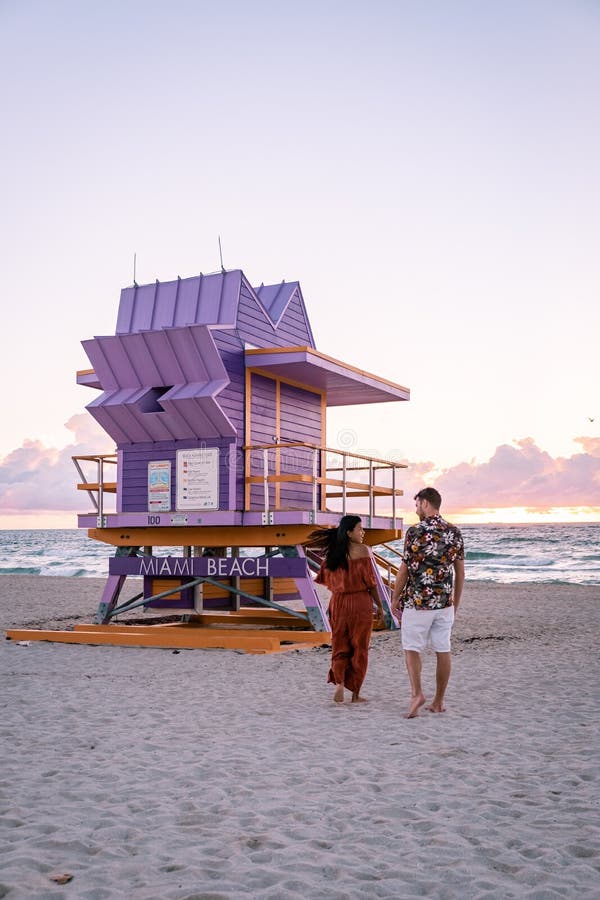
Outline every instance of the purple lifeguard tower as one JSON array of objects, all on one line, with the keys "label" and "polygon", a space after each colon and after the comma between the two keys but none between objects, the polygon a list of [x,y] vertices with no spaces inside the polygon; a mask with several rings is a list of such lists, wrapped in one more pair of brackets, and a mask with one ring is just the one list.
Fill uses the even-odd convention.
[{"label": "purple lifeguard tower", "polygon": [[[367,544],[375,547],[400,537],[402,524],[397,508],[399,464],[325,446],[327,408],[410,399],[408,389],[317,352],[298,281],[253,287],[240,270],[124,288],[121,294],[115,334],[82,341],[93,369],[77,373],[78,383],[102,392],[86,408],[116,444],[116,454],[73,458],[82,479],[78,487],[88,492],[94,510],[78,517],[79,527],[87,529],[90,537],[116,547],[96,618],[98,629],[139,606],[182,615],[184,625],[231,622],[287,622],[322,633],[330,631],[327,614],[313,586],[311,571],[319,561],[303,550],[302,543],[314,527],[334,526],[344,512],[355,512],[363,518]],[[394,627],[389,610],[389,587],[396,567],[376,550],[372,552],[388,627]],[[118,602],[127,576],[143,576],[143,591],[125,602]],[[165,548],[180,548],[169,556]]]}]

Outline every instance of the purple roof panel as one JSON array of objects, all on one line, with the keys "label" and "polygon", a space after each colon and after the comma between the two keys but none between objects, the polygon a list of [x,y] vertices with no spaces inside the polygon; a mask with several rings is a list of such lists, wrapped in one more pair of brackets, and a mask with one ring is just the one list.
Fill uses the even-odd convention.
[{"label": "purple roof panel", "polygon": [[201,276],[200,283],[200,300],[197,313],[197,321],[205,324],[220,323],[221,307],[222,297],[225,285],[225,277],[222,275],[214,275],[212,276]]},{"label": "purple roof panel", "polygon": [[[299,282],[285,282],[253,288],[240,270],[125,288],[121,293],[116,334],[82,342],[95,371],[81,373],[77,380],[105,391],[87,409],[119,444],[128,443],[236,436],[235,428],[219,403],[219,396],[231,383],[213,336],[217,330],[234,328],[240,357],[243,343],[264,347],[264,351],[246,353],[246,366],[265,369],[273,374],[325,392],[328,406],[382,402],[409,398],[409,390],[316,352]],[[230,398],[226,390],[224,404],[230,409]],[[236,352],[227,351],[228,366]]]},{"label": "purple roof panel", "polygon": [[110,340],[115,343],[119,340],[114,337],[104,339],[105,342],[101,342],[99,338],[83,341],[82,344],[93,367],[94,371],[103,390],[109,391],[115,389],[119,386],[119,382],[112,368],[112,361],[104,354]]},{"label": "purple roof panel", "polygon": [[217,396],[230,382],[208,325],[194,325],[186,327],[165,329],[97,338],[87,343],[88,355],[100,364],[103,373],[112,379],[111,387],[87,408],[107,432],[118,442],[131,442],[227,436],[236,434],[233,425],[218,403]]},{"label": "purple roof panel", "polygon": [[133,308],[136,295],[140,288],[132,287],[123,288],[121,291],[117,322],[116,333],[121,333],[130,331],[133,314]]},{"label": "purple roof panel", "polygon": [[165,395],[164,399],[175,400],[205,397],[213,397],[222,390],[228,380],[220,381],[215,380],[213,381],[198,383],[190,383],[173,386],[169,392]]},{"label": "purple roof panel", "polygon": [[[142,386],[159,385],[164,383],[159,366],[159,354],[153,353],[147,342],[147,337],[152,333],[146,333],[118,336],[119,343],[123,358],[129,363],[130,368],[134,371],[136,382]],[[119,368],[115,357],[114,371],[120,375],[120,384],[127,384],[127,369],[125,364]]]},{"label": "purple roof panel", "polygon": [[236,326],[241,295],[246,290],[249,301],[256,304],[257,311],[265,317],[265,323],[277,328],[293,300],[300,307],[308,342],[313,347],[314,342],[305,310],[299,282],[285,282],[253,288],[240,270],[234,270],[189,278],[125,288],[121,294],[116,333],[123,334],[198,324],[203,324],[221,328]]},{"label": "purple roof panel", "polygon": [[234,327],[242,277],[240,269],[229,272],[203,275],[191,278],[131,287],[122,290],[116,329],[117,334],[121,334],[196,324],[217,325],[221,327]]},{"label": "purple roof panel", "polygon": [[180,280],[174,319],[179,324],[191,324],[196,322],[196,318],[198,305],[200,278],[190,278]]},{"label": "purple roof panel", "polygon": [[185,380],[181,367],[168,339],[166,331],[161,330],[137,335],[128,335],[121,337],[126,344],[132,344],[137,340],[142,340],[145,350],[144,365],[140,372],[143,377],[142,383],[148,386],[168,386]]},{"label": "purple roof panel", "polygon": [[277,325],[290,301],[298,287],[298,282],[292,282],[288,283],[282,282],[277,285],[262,285],[254,290],[260,301],[267,311],[272,322]]},{"label": "purple roof panel", "polygon": [[239,269],[234,271],[225,273],[221,276],[224,280],[223,289],[221,294],[218,324],[222,326],[227,325],[235,325],[237,313],[237,309],[241,287],[243,275]]},{"label": "purple roof panel", "polygon": [[88,411],[117,443],[139,441],[147,441],[153,439],[147,430],[140,427],[133,416],[127,402],[127,395],[121,391],[112,393],[115,395],[113,405],[105,400],[106,405],[98,406],[98,399],[87,406]]},{"label": "purple roof panel", "polygon": [[156,284],[156,291],[153,304],[150,329],[155,329],[170,326],[174,324],[178,291],[181,281],[179,280]]},{"label": "purple roof panel", "polygon": [[198,396],[180,399],[170,402],[170,393],[160,402],[172,419],[175,414],[179,419],[178,434],[183,432],[182,422],[186,423],[187,431],[184,437],[194,438],[200,435],[204,437],[235,437],[235,429],[228,418],[211,396]]},{"label": "purple roof panel", "polygon": [[152,327],[152,323],[155,295],[157,291],[157,283],[132,288],[133,294],[131,302],[128,306],[130,307],[130,318],[127,327],[121,328],[117,325],[116,333],[131,332],[143,330],[148,330]]},{"label": "purple roof panel", "polygon": [[409,390],[403,386],[393,383],[313,350],[308,350],[302,347],[277,348],[279,349],[249,350],[245,353],[246,366],[270,372],[308,386],[321,390],[325,393],[327,406],[361,405],[369,403],[408,400],[410,396]]}]

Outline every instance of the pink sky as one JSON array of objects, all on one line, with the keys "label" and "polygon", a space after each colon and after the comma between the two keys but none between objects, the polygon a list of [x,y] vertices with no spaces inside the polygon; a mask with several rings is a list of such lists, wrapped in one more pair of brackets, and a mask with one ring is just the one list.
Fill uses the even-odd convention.
[{"label": "pink sky", "polygon": [[483,520],[600,519],[598,385],[600,182],[600,8],[597,3],[506,0],[501,3],[396,2],[202,3],[165,4],[156,2],[56,3],[0,3],[0,78],[12,87],[0,97],[3,132],[2,250],[3,416],[0,432],[0,523],[2,527],[71,526],[88,501],[74,490],[76,475],[69,456],[114,449],[80,415],[93,395],[75,383],[74,372],[88,366],[81,340],[114,333],[119,291],[132,282],[134,253],[139,284],[218,270],[220,235],[226,269],[241,268],[253,284],[300,280],[318,351],[410,388],[410,403],[328,410],[328,444],[384,458],[409,460],[405,486],[407,519],[414,490],[427,480],[442,489],[447,514]]},{"label": "pink sky", "polygon": [[[413,518],[412,496],[425,484],[434,484],[444,498],[443,512],[461,521],[534,521],[600,520],[600,438],[581,437],[576,440],[581,450],[568,457],[554,457],[537,446],[533,438],[528,437],[513,443],[499,445],[489,460],[465,462],[439,471],[431,461],[409,461],[409,467],[403,475],[404,493],[402,514],[408,522]],[[48,447],[36,440],[28,440],[10,453],[0,463],[0,528],[76,527],[76,513],[91,510],[86,494],[74,488],[79,479],[71,459],[72,455],[113,452],[114,446],[86,412],[73,416],[65,425],[73,435],[73,442],[61,449]]]}]

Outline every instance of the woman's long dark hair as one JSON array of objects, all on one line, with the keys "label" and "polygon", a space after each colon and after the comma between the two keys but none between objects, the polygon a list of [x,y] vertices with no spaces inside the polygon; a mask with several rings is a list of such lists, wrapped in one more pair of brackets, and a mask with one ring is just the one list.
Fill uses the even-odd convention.
[{"label": "woman's long dark hair", "polygon": [[336,528],[324,528],[313,531],[308,537],[305,545],[318,550],[325,551],[325,563],[330,572],[342,568],[348,570],[349,533],[361,522],[361,517],[356,515],[344,515]]}]

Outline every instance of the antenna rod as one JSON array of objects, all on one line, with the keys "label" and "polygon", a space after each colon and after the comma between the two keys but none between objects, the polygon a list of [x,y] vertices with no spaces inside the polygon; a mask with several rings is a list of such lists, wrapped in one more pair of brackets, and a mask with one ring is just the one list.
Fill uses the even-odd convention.
[{"label": "antenna rod", "polygon": [[220,256],[221,270],[224,273],[226,271],[223,265],[223,258],[222,254],[221,239],[219,234],[218,236],[219,252]]},{"label": "antenna rod", "polygon": [[136,252],[134,252],[133,263],[133,284],[136,285]]}]

